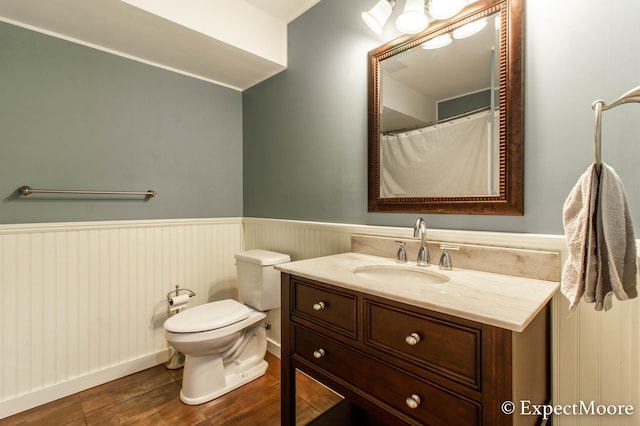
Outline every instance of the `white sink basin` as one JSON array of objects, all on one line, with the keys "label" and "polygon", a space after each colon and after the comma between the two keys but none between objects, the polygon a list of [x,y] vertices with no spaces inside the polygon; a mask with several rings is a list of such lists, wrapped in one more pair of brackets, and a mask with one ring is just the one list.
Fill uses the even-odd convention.
[{"label": "white sink basin", "polygon": [[400,265],[367,265],[354,268],[352,272],[358,276],[377,281],[387,283],[426,284],[443,284],[449,281],[449,277],[441,274],[430,271],[421,267],[415,267]]}]

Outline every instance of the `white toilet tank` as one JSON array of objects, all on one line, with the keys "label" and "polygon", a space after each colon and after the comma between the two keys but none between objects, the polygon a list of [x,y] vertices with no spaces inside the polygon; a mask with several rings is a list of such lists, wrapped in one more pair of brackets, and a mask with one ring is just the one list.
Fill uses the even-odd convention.
[{"label": "white toilet tank", "polygon": [[289,262],[291,257],[285,254],[259,249],[238,252],[235,256],[237,269],[239,293],[240,301],[261,311],[265,311],[280,307],[280,290],[281,286],[280,277],[280,272],[274,269],[273,265]]}]

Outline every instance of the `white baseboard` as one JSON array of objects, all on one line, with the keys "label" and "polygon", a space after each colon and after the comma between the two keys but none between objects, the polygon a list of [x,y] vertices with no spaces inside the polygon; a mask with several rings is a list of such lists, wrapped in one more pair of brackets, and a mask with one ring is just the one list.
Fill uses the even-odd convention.
[{"label": "white baseboard", "polygon": [[[8,400],[0,402],[0,419],[4,418],[82,391],[126,376],[166,362],[169,356],[168,349],[115,366],[45,388]],[[279,358],[281,357],[280,343],[267,339],[267,351]]]},{"label": "white baseboard", "polygon": [[272,340],[268,338],[267,341],[267,351],[275,356],[280,359],[281,357],[281,347],[279,343]]},{"label": "white baseboard", "polygon": [[70,395],[105,383],[155,366],[168,361],[169,349],[142,357],[114,366],[79,377],[57,384],[50,386],[7,400],[0,402],[0,419],[7,417]]}]

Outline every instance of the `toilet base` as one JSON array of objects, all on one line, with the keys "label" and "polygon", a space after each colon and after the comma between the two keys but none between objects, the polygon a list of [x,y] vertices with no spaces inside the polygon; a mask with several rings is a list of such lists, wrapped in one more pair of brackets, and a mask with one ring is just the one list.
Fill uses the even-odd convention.
[{"label": "toilet base", "polygon": [[190,405],[197,405],[210,401],[231,391],[265,374],[268,364],[264,359],[266,352],[266,332],[263,324],[258,324],[244,331],[237,336],[235,342],[223,353],[205,354],[186,354],[180,398],[183,403]]},{"label": "toilet base", "polygon": [[169,359],[165,364],[165,368],[171,370],[176,370],[184,367],[185,359],[185,355],[180,352],[172,348],[171,349],[172,354]]},{"label": "toilet base", "polygon": [[184,385],[180,393],[180,400],[184,403],[190,405],[196,405],[206,403],[244,385],[264,375],[269,364],[264,359],[261,363],[241,373],[232,373],[226,376],[225,375],[226,385],[209,394],[196,397],[190,397],[186,395]]}]

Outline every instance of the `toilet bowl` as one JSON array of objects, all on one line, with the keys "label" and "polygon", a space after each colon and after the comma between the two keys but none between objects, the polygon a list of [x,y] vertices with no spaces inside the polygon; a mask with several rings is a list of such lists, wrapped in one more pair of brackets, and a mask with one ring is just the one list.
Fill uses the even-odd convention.
[{"label": "toilet bowl", "polygon": [[289,256],[263,250],[251,250],[236,254],[239,294],[243,303],[230,299],[216,301],[200,305],[183,311],[166,320],[164,324],[165,338],[170,345],[185,355],[185,361],[180,398],[186,404],[195,405],[207,402],[225,394],[263,375],[266,371],[268,365],[264,358],[266,353],[267,341],[264,320],[267,316],[266,311],[280,306],[280,279],[279,272],[273,269],[273,265],[290,261]]}]

